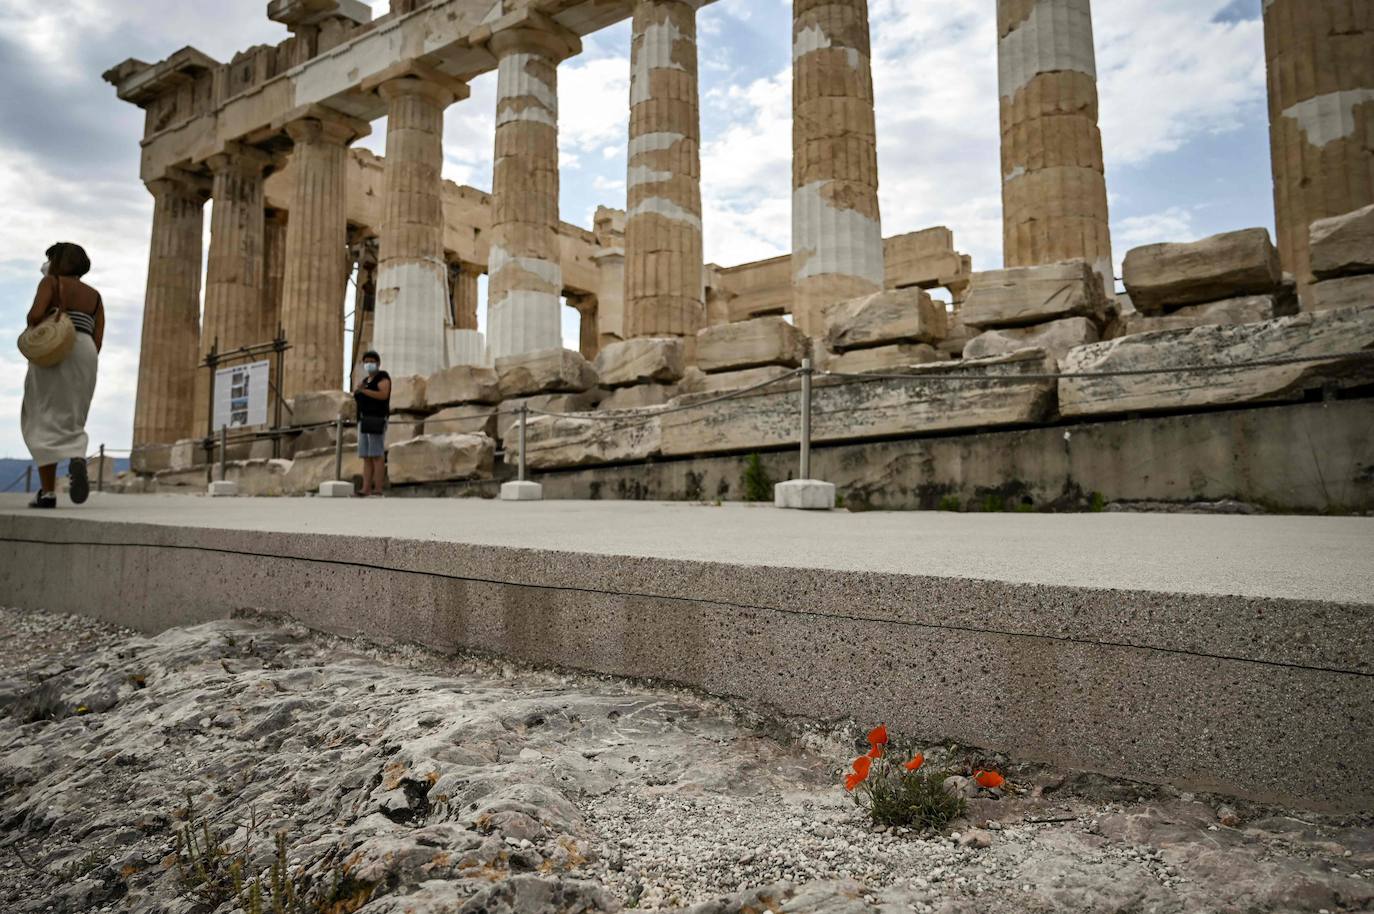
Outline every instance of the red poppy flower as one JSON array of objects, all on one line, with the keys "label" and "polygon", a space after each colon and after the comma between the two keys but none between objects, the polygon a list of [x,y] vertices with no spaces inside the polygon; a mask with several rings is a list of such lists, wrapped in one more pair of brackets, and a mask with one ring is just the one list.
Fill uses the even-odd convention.
[{"label": "red poppy flower", "polygon": [[1005,783],[1005,778],[996,772],[980,770],[974,773],[974,779],[978,785],[984,788],[992,789],[1000,787]]},{"label": "red poppy flower", "polygon": [[905,769],[910,772],[913,772],[919,769],[923,764],[925,760],[923,754],[919,753],[904,765]]},{"label": "red poppy flower", "polygon": [[884,725],[880,725],[868,733],[867,739],[871,746],[878,746],[887,744],[889,740],[887,729]]},{"label": "red poppy flower", "polygon": [[845,787],[846,791],[851,792],[865,780],[856,773],[851,772],[845,779]]},{"label": "red poppy flower", "polygon": [[879,745],[874,745],[866,757],[875,760],[881,759],[884,755],[884,751],[883,747]]},{"label": "red poppy flower", "polygon": [[858,758],[854,761],[852,766],[854,773],[858,775],[862,779],[866,779],[870,773],[872,761],[870,757],[865,755]]}]

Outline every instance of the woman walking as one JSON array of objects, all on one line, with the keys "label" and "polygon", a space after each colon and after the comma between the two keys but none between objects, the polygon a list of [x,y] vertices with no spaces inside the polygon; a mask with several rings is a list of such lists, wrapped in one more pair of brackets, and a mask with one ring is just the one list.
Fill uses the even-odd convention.
[{"label": "woman walking", "polygon": [[61,362],[51,367],[28,366],[21,416],[22,435],[35,463],[39,466],[40,490],[29,507],[48,509],[56,507],[56,486],[58,463],[69,460],[70,496],[73,503],[82,504],[90,494],[86,460],[89,442],[85,427],[96,383],[98,358],[105,328],[104,306],[99,292],[81,281],[91,267],[86,251],[76,244],[58,243],[47,250],[44,274],[28,316],[28,327],[36,327],[55,310],[65,311],[77,332],[72,350]]}]

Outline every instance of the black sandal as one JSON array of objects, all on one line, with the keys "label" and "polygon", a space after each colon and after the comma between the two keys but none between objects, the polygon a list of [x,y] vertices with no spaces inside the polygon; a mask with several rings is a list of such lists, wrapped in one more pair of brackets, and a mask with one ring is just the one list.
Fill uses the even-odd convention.
[{"label": "black sandal", "polygon": [[87,501],[90,493],[90,486],[86,459],[74,458],[69,461],[70,497],[73,504],[79,505]]},{"label": "black sandal", "polygon": [[27,507],[37,509],[55,509],[57,506],[57,499],[54,494],[46,493],[40,490]]}]

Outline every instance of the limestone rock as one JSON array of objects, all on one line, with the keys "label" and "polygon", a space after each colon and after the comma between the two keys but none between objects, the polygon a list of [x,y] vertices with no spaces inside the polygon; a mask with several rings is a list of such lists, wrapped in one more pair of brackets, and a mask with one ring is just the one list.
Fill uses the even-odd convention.
[{"label": "limestone rock", "polygon": [[829,354],[822,361],[821,366],[824,370],[848,374],[858,374],[910,368],[919,365],[947,361],[949,357],[930,345],[904,343],[865,349],[853,350],[840,354]]},{"label": "limestone rock", "polygon": [[[601,393],[596,390],[572,394],[547,394],[530,397],[507,400],[500,405],[497,419],[499,440],[508,444],[514,437],[513,427],[519,422],[519,412],[522,406],[527,406],[532,410],[562,414],[586,412],[593,410],[601,398]],[[530,419],[536,418],[537,414],[532,413]]]},{"label": "limestone rock", "polygon": [[964,358],[973,359],[1004,355],[1025,348],[1041,348],[1051,353],[1058,360],[1062,360],[1069,350],[1075,347],[1099,341],[1100,336],[1097,326],[1087,318],[1073,317],[1024,328],[1008,328],[988,330],[968,341],[963,352]]},{"label": "limestone rock", "polygon": [[356,421],[357,415],[356,403],[351,393],[339,390],[302,393],[290,400],[289,423],[291,427],[304,427],[331,424],[341,417],[346,421]]},{"label": "limestone rock", "polygon": [[[624,420],[620,422],[609,421],[605,418],[551,417],[532,418],[527,429],[527,462],[530,467],[538,469],[631,462],[647,459],[661,452],[661,423],[654,410],[636,410],[623,412]],[[506,442],[510,462],[518,458],[518,442],[513,434]]]},{"label": "limestone rock", "polygon": [[395,446],[401,443],[422,436],[426,431],[424,418],[409,414],[393,414],[389,420],[384,438],[384,447],[388,452]]},{"label": "limestone rock", "polygon": [[417,375],[392,377],[392,387],[390,401],[390,408],[392,412],[405,412],[416,413],[425,412],[427,408],[426,391],[426,377]]},{"label": "limestone rock", "polygon": [[[940,378],[965,374],[1051,374],[1056,368],[1053,357],[1042,350],[1025,350],[1009,356],[991,359],[939,363],[912,368],[913,380],[817,381],[814,389],[812,435],[815,442],[849,441],[898,435],[1036,423],[1046,418],[1053,403],[1054,380],[1001,381],[977,380],[940,382]],[[790,446],[798,441],[799,425],[795,390],[783,387],[705,406],[701,409],[662,415],[662,455],[672,456]]]},{"label": "limestone rock", "polygon": [[944,339],[948,332],[948,318],[944,304],[936,302],[923,289],[912,288],[882,292],[839,304],[828,313],[827,341],[830,349],[837,352],[900,343],[935,343]]},{"label": "limestone rock", "polygon": [[597,386],[598,380],[595,370],[580,353],[560,348],[546,350],[498,359],[496,363],[496,372],[500,380],[500,391],[503,399],[546,393],[572,393],[585,391]]},{"label": "limestone rock", "polygon": [[981,329],[1026,326],[1076,316],[1087,317],[1101,323],[1110,309],[1101,281],[1087,261],[1071,260],[1053,264],[989,271],[975,274],[968,295],[960,311],[961,322],[968,327]]},{"label": "limestone rock", "polygon": [[134,473],[149,475],[171,467],[172,449],[174,445],[145,445],[131,454],[130,461],[130,467]]},{"label": "limestone rock", "polygon": [[1374,274],[1325,280],[1308,287],[1307,308],[1313,311],[1359,308],[1374,309]]},{"label": "limestone rock", "polygon": [[430,415],[425,422],[425,431],[430,434],[453,434],[466,435],[481,434],[493,438],[497,438],[497,409],[493,407],[485,408],[479,405],[468,405],[449,408]]},{"label": "limestone rock", "polygon": [[500,383],[496,371],[490,368],[471,366],[456,366],[430,375],[426,381],[426,397],[428,405],[434,409],[463,404],[495,404],[501,401]]},{"label": "limestone rock", "polygon": [[[320,484],[335,479],[335,450],[331,447],[315,451],[297,453],[283,479],[283,493],[289,495],[308,495],[318,491]],[[357,455],[357,448],[346,448],[343,453],[343,481],[349,481],[362,476],[362,461]]]},{"label": "limestone rock", "polygon": [[629,387],[617,388],[597,406],[601,410],[616,410],[637,409],[664,405],[670,400],[678,396],[680,392],[679,385],[647,383]]},{"label": "limestone rock", "polygon": [[[290,444],[292,454],[308,452],[325,449],[332,449],[335,443],[336,429],[332,426],[322,426],[302,431]],[[358,433],[356,427],[346,427],[343,432],[344,447],[356,446]]]},{"label": "limestone rock", "polygon": [[1181,244],[1157,244],[1134,249],[1126,255],[1123,272],[1125,286],[1137,310],[1146,314],[1155,314],[1182,306],[1250,295],[1273,293],[1282,281],[1282,272],[1277,252],[1266,229],[1256,228],[1216,235],[1197,242]]},{"label": "limestone rock", "polygon": [[1319,279],[1374,273],[1374,204],[1346,214],[1313,222],[1310,231],[1312,273]]},{"label": "limestone rock", "polygon": [[704,329],[697,334],[697,366],[707,374],[768,365],[800,366],[807,353],[807,339],[799,330],[780,317],[763,317],[750,320],[719,325]]},{"label": "limestone rock", "polygon": [[494,460],[495,442],[484,435],[424,435],[395,445],[388,454],[388,476],[394,484],[407,484],[459,480],[490,476]]},{"label": "limestone rock", "polygon": [[272,459],[237,461],[227,465],[227,480],[237,484],[239,488],[239,495],[247,497],[278,497],[285,494],[285,478],[292,465],[292,461]]},{"label": "limestone rock", "polygon": [[1273,295],[1260,295],[1225,300],[1201,305],[1185,306],[1164,315],[1151,316],[1133,312],[1123,315],[1119,322],[1117,337],[1155,331],[1187,329],[1209,325],[1236,325],[1269,320],[1286,315],[1280,299]]},{"label": "limestone rock", "polygon": [[710,394],[717,395],[727,392],[752,387],[765,382],[786,377],[792,374],[794,370],[783,366],[764,366],[755,368],[706,374],[697,370],[691,370],[678,387],[681,395]]},{"label": "limestone rock", "polygon": [[1063,379],[1059,383],[1059,409],[1063,416],[1076,416],[1191,409],[1239,403],[1303,398],[1305,391],[1330,383],[1340,386],[1361,386],[1374,382],[1374,359],[1339,359],[1228,371],[1197,371],[1197,367],[1295,357],[1316,356],[1374,349],[1374,309],[1348,309],[1304,314],[1237,326],[1205,326],[1192,329],[1141,334],[1073,349],[1062,363],[1065,372],[1100,372],[1121,370],[1168,369],[1167,374]]},{"label": "limestone rock", "polygon": [[167,468],[174,471],[186,470],[199,466],[204,466],[208,460],[207,453],[201,439],[182,439],[171,446]]},{"label": "limestone rock", "polygon": [[596,356],[595,369],[603,386],[611,388],[625,387],[648,383],[672,383],[681,379],[685,369],[683,340],[675,337],[660,338],[638,338],[611,343]]}]

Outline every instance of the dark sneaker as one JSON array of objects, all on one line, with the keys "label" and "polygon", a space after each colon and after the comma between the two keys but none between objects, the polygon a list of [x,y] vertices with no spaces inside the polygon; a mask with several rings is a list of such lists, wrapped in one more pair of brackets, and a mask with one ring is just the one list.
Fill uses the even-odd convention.
[{"label": "dark sneaker", "polygon": [[90,487],[87,464],[84,459],[77,458],[69,461],[70,497],[72,502],[79,505],[87,501],[90,493]]},{"label": "dark sneaker", "polygon": [[38,509],[55,509],[57,506],[57,499],[55,495],[39,491],[27,507]]}]

